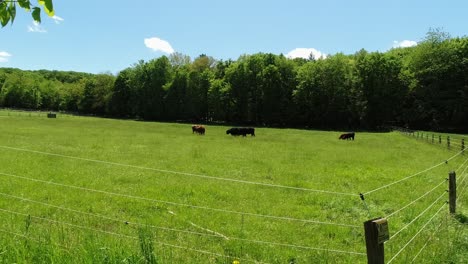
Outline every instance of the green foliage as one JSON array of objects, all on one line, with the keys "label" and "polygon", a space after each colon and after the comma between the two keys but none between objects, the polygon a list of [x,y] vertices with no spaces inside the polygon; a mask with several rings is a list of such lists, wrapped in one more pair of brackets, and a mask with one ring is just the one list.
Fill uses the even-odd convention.
[{"label": "green foliage", "polygon": [[[16,6],[17,4],[23,9],[28,12],[32,9],[31,15],[33,20],[39,23],[41,22],[41,8],[32,4],[31,4],[30,0],[19,0],[15,1],[11,0],[2,0],[0,3],[0,24],[4,27],[9,23],[13,24],[16,14]],[[47,15],[51,17],[54,16],[53,4],[52,0],[38,0],[38,5],[42,6]]]},{"label": "green foliage", "polygon": [[84,85],[83,96],[80,101],[80,105],[79,110],[85,113],[90,114],[94,114],[103,115],[108,112],[108,103],[111,97],[111,92],[114,87],[114,76],[106,74],[98,74],[91,79],[87,79]]},{"label": "green foliage", "polygon": [[41,11],[39,7],[33,7],[32,16],[32,17],[34,20],[35,21],[39,23],[41,22],[41,20],[40,11]]},{"label": "green foliage", "polygon": [[374,53],[360,55],[356,60],[357,77],[361,86],[363,104],[364,110],[361,114],[361,119],[366,123],[367,127],[373,127],[393,121],[399,116],[399,109],[393,106],[397,105],[405,99],[408,93],[408,87],[401,78],[402,70],[402,60],[390,54]]},{"label": "green foliage", "polygon": [[130,84],[131,75],[132,73],[131,69],[127,69],[120,72],[116,78],[114,84],[113,90],[110,96],[111,96],[109,103],[109,113],[115,116],[123,117],[128,116],[134,114],[133,108],[131,102],[133,102],[132,96],[132,92]]},{"label": "green foliage", "polygon": [[350,119],[349,108],[351,102],[349,102],[351,90],[353,89],[351,59],[342,54],[338,54],[325,60],[311,61],[303,65],[300,69],[298,75],[298,79],[299,83],[294,93],[295,100],[298,105],[300,118],[308,125],[318,127],[333,127],[336,125],[340,126],[351,124],[353,120]]},{"label": "green foliage", "polygon": [[425,40],[414,47],[393,49],[384,53],[361,50],[352,55],[336,54],[319,60],[289,59],[281,55],[261,53],[241,56],[237,61],[217,61],[213,58],[203,54],[192,61],[188,56],[177,53],[148,61],[141,61],[121,72],[116,76],[41,70],[22,74],[20,70],[0,69],[0,106],[73,111],[104,116],[115,116],[148,120],[162,120],[196,122],[224,122],[282,127],[299,127],[330,128],[347,130],[366,129],[378,129],[388,125],[397,125],[420,129],[468,131],[468,45],[468,38],[452,38],[439,30],[431,30]]}]

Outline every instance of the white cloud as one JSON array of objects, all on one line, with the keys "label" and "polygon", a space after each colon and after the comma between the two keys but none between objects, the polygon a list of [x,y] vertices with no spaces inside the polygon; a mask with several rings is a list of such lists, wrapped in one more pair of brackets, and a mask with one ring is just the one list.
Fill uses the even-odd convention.
[{"label": "white cloud", "polygon": [[408,40],[404,40],[402,41],[393,41],[393,48],[399,48],[412,47],[417,45],[417,43],[416,41]]},{"label": "white cloud", "polygon": [[0,63],[3,62],[7,62],[9,58],[9,57],[13,56],[7,52],[3,51],[0,51]]},{"label": "white cloud", "polygon": [[35,21],[33,21],[33,24],[29,26],[28,27],[28,32],[47,33],[45,32],[47,32],[44,28],[40,26],[40,24]]},{"label": "white cloud", "polygon": [[327,55],[313,48],[295,48],[295,49],[289,52],[286,56],[289,58],[301,58],[308,59],[312,53],[313,58],[316,59],[322,59],[327,57]]},{"label": "white cloud", "polygon": [[151,37],[153,38],[145,38],[144,40],[145,46],[153,50],[154,51],[159,51],[164,53],[171,54],[175,52],[170,43],[166,41],[156,37]]},{"label": "white cloud", "polygon": [[52,18],[56,24],[59,24],[64,21],[64,19],[58,16],[54,15]]}]

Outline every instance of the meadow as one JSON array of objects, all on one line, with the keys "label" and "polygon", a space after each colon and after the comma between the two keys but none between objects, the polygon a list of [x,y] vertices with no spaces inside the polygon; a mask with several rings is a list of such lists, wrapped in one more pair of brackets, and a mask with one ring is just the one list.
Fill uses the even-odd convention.
[{"label": "meadow", "polygon": [[[468,156],[455,148],[451,149],[403,135],[397,132],[381,133],[357,132],[355,141],[337,140],[341,132],[289,129],[257,128],[255,137],[234,137],[224,133],[228,127],[208,125],[204,136],[192,134],[190,124],[146,122],[75,116],[58,114],[57,119],[47,119],[45,113],[29,113],[1,110],[0,118],[0,263],[233,263],[236,259],[241,263],[366,263],[363,222],[374,217],[388,217],[391,239],[385,243],[386,260],[398,263],[466,263],[468,259],[468,234],[466,223],[468,197],[466,193]],[[447,178],[449,171],[457,171],[460,191],[456,218],[448,214]],[[364,193],[364,203],[360,198],[359,193]]]}]

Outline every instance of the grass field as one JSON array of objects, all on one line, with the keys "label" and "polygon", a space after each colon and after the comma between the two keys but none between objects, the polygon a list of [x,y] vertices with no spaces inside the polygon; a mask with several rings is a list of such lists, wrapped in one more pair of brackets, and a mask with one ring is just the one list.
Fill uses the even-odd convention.
[{"label": "grass field", "polygon": [[[458,151],[396,133],[357,133],[355,142],[338,140],[340,132],[260,128],[256,129],[256,137],[233,137],[225,134],[226,126],[208,126],[204,137],[192,134],[190,124],[143,122],[59,115],[57,119],[47,119],[44,114],[0,111],[0,263],[231,263],[235,260],[245,263],[366,263],[363,222],[371,218],[388,216],[390,235],[398,233],[385,244],[386,261],[390,260],[411,240],[392,263],[410,263],[416,255],[415,263],[466,263],[468,259],[468,232],[465,227],[468,201],[466,173],[468,154],[457,155]],[[446,192],[448,171],[457,171],[460,190],[464,191],[458,202],[457,218],[449,217]],[[360,200],[359,193],[365,193],[365,204]]]}]

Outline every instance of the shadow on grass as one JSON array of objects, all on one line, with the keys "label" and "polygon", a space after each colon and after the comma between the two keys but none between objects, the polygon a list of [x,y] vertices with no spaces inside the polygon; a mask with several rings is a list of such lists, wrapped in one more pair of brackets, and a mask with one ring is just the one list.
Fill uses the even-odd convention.
[{"label": "shadow on grass", "polygon": [[468,217],[462,213],[459,213],[455,215],[455,219],[458,221],[462,224],[468,224]]}]

